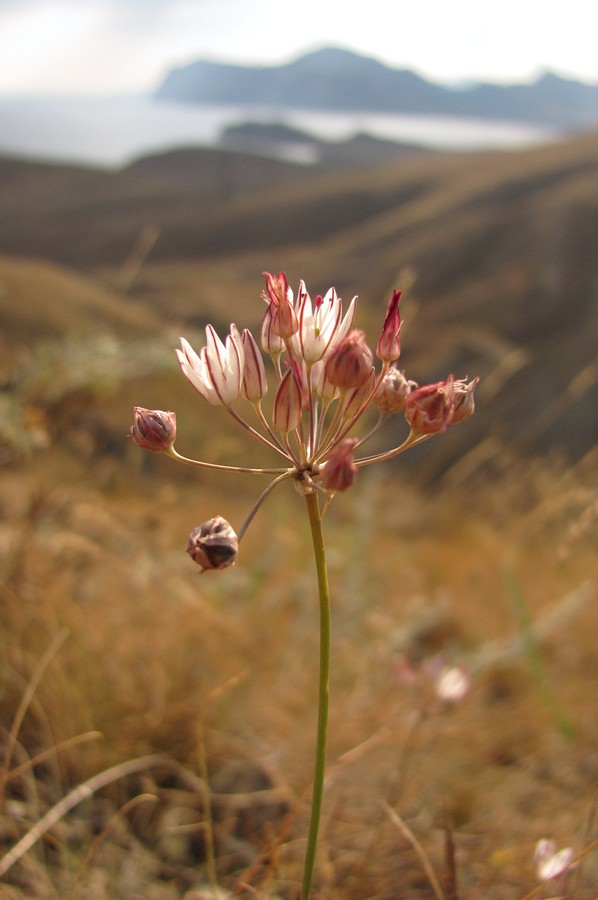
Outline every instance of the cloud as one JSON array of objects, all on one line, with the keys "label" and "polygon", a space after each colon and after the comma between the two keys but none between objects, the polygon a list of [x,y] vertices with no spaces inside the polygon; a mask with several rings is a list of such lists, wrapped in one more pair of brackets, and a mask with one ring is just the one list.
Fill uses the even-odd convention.
[{"label": "cloud", "polygon": [[429,77],[445,80],[482,77],[491,80],[522,80],[544,67],[597,80],[594,30],[588,23],[589,0],[568,0],[566,18],[537,0],[506,0],[492,12],[475,0],[423,0],[416,4],[389,4],[387,0],[372,0],[352,8],[345,0],[305,0],[291,5],[275,0],[0,0],[0,92],[107,92],[151,90],[169,68],[204,57],[241,63],[281,63],[316,47],[331,44],[344,46],[398,67],[413,68]]}]

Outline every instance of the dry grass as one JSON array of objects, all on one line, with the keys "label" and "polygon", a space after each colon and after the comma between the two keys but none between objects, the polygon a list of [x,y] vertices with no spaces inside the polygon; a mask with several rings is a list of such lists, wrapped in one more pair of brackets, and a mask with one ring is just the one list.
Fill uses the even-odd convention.
[{"label": "dry grass", "polygon": [[[1,376],[0,583],[3,626],[0,636],[1,898],[201,900],[216,880],[227,896],[297,898],[305,840],[315,726],[317,615],[309,536],[299,496],[282,490],[271,497],[246,536],[236,568],[199,577],[184,551],[189,530],[216,512],[239,525],[260,485],[201,476],[124,442],[133,403],[178,411],[181,450],[222,462],[254,462],[226,424],[216,430],[197,397],[164,360],[163,318],[186,321],[184,334],[208,321],[257,325],[262,268],[305,277],[314,293],[334,283],[344,296],[365,293],[362,325],[375,340],[381,317],[368,321],[401,272],[418,278],[405,300],[408,375],[428,379],[451,372],[484,375],[478,413],[466,426],[414,451],[410,463],[361,475],[352,491],[334,503],[326,524],[333,598],[333,683],[325,809],[314,896],[326,900],[531,900],[566,891],[559,883],[537,889],[532,857],[537,838],[549,837],[583,855],[567,886],[567,900],[595,900],[598,877],[595,808],[598,664],[595,650],[598,510],[593,398],[596,392],[594,282],[595,136],[523,153],[439,158],[235,197],[198,219],[196,194],[183,209],[165,174],[172,160],[155,160],[140,181],[55,170],[44,201],[54,249],[93,267],[110,260],[102,279],[132,287],[134,299],[47,263],[0,259],[0,279],[6,318]],[[460,705],[441,705],[426,682],[408,688],[399,676],[406,661],[417,670],[438,659],[468,666],[472,689]],[[154,252],[134,273],[121,264],[156,210],[157,189],[168,208]],[[159,257],[214,246],[224,255],[166,264]],[[570,445],[575,465],[560,463],[546,448]],[[22,240],[31,240],[33,211],[22,208]],[[28,175],[33,195],[49,173],[39,167]],[[4,191],[5,201],[21,204],[14,180]]]},{"label": "dry grass", "polygon": [[[198,577],[181,548],[195,521],[217,511],[239,522],[250,496],[219,493],[221,485],[201,481],[195,493],[160,460],[160,479],[134,477],[100,494],[71,469],[69,479],[56,477],[65,460],[50,453],[35,468],[2,477],[3,615],[1,716],[7,736],[29,687],[32,691],[7,762],[1,826],[6,851],[78,784],[112,767],[157,753],[139,773],[116,770],[99,790],[60,818],[3,876],[2,897],[196,898],[210,871],[207,839],[212,821],[219,884],[244,896],[296,897],[305,829],[314,727],[316,637],[315,589],[301,501],[294,493],[272,497],[246,538],[238,567],[218,577]],[[581,851],[596,834],[585,833],[595,791],[596,585],[596,460],[590,458],[573,470],[502,460],[464,490],[449,484],[427,494],[392,472],[363,480],[334,506],[327,526],[334,601],[331,735],[325,811],[316,896],[335,898],[435,897],[418,852],[384,809],[388,803],[419,845],[449,898],[443,831],[452,822],[459,898],[520,898],[534,887],[534,841],[545,835]],[[470,666],[473,690],[463,703],[442,707],[425,688],[412,692],[396,680],[397,659],[407,657],[416,665],[436,655]],[[590,852],[571,898],[591,900],[598,859]],[[529,641],[513,603],[513,583],[523,597],[540,669],[533,667]]]}]

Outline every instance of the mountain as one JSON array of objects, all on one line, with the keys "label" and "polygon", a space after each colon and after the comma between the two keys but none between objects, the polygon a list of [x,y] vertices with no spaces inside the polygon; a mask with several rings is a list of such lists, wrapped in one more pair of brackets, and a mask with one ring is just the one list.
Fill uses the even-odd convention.
[{"label": "mountain", "polygon": [[546,125],[565,130],[587,128],[598,123],[598,87],[548,73],[542,74],[534,83],[506,85],[478,83],[462,87],[448,87],[433,83],[408,70],[391,68],[377,61],[340,48],[323,48],[280,66],[244,66],[201,60],[170,70],[154,94],[154,99],[202,104],[252,104],[325,110],[350,111],[364,110],[391,113],[433,115],[519,121]]}]

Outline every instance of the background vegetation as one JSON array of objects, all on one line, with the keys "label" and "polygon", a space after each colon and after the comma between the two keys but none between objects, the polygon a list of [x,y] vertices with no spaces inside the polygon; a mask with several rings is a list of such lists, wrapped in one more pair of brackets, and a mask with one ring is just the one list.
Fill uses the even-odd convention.
[{"label": "background vegetation", "polygon": [[[535,888],[534,845],[546,836],[581,853],[595,840],[596,718],[597,365],[596,254],[598,138],[587,135],[529,151],[416,157],[378,167],[331,173],[222,152],[186,151],[143,160],[117,173],[0,160],[2,356],[0,507],[2,614],[0,680],[3,768],[0,841],[9,850],[76,786],[106,769],[142,758],[67,811],[1,877],[2,897],[200,898],[212,878],[235,896],[296,896],[308,808],[316,685],[316,599],[308,533],[300,498],[283,490],[273,496],[247,533],[236,568],[200,578],[184,551],[189,530],[216,512],[239,525],[260,489],[254,481],[199,475],[136,449],[126,438],[133,404],[178,411],[180,451],[224,463],[265,461],[179,374],[171,351],[182,333],[198,345],[204,324],[259,326],[263,269],[286,272],[294,287],[303,276],[313,296],[334,284],[346,300],[360,293],[360,325],[375,342],[391,287],[405,288],[402,361],[408,376],[426,382],[449,374],[482,376],[476,417],[395,463],[361,474],[353,490],[333,504],[326,523],[334,604],[330,763],[316,894],[323,898],[426,898],[436,896],[414,842],[397,825],[396,815],[425,853],[446,898],[521,898]],[[424,676],[407,685],[404,664],[424,673],[437,662],[466,665],[472,689],[460,704],[441,704]],[[598,853],[589,851],[570,878],[567,897],[593,900],[598,879]]]}]

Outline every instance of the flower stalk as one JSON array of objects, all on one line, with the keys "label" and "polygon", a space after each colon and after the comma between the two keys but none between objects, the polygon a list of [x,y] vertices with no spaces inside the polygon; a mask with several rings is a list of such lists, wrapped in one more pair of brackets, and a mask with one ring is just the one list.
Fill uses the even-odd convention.
[{"label": "flower stalk", "polygon": [[305,494],[311,530],[319,593],[319,666],[317,732],[316,741],[311,814],[304,868],[301,900],[308,900],[311,892],[322,806],[326,758],[329,698],[330,668],[330,637],[331,633],[330,596],[322,524],[318,494],[314,491]]},{"label": "flower stalk", "polygon": [[[354,296],[346,312],[334,288],[312,300],[302,280],[296,299],[284,273],[264,273],[267,284],[261,295],[266,305],[258,343],[247,329],[242,332],[233,324],[223,341],[210,324],[206,327],[206,345],[197,353],[183,337],[176,353],[183,374],[208,404],[222,407],[240,426],[271,453],[285,460],[283,466],[259,468],[223,465],[182,456],[175,448],[176,422],[175,413],[135,407],[130,436],[139,447],[151,452],[161,452],[182,463],[219,472],[274,476],[255,503],[237,535],[223,516],[212,517],[192,531],[187,550],[202,572],[223,570],[236,562],[240,542],[264,501],[277,486],[290,480],[305,498],[311,532],[319,595],[319,665],[317,726],[311,810],[300,900],[310,898],[314,876],[325,779],[330,673],[330,596],[322,524],[334,496],[349,489],[363,467],[392,458],[473,415],[476,378],[472,382],[449,375],[446,380],[420,387],[395,368],[400,354],[400,291],[392,292],[374,356],[363,331],[353,328],[357,300]],[[357,449],[395,415],[403,414],[408,431],[404,440],[394,447],[355,459]],[[262,355],[269,356],[276,384],[268,415],[262,406],[269,385]],[[247,403],[256,423],[251,424],[237,407]],[[355,432],[363,421],[365,426],[361,435]],[[377,413],[374,424],[368,413]]]}]

